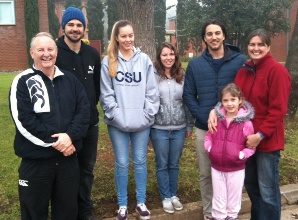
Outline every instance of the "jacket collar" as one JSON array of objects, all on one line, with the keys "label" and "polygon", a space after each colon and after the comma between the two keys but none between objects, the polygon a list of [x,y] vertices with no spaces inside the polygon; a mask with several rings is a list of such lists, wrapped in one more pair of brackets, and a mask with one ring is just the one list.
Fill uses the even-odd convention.
[{"label": "jacket collar", "polygon": [[[75,52],[71,50],[65,42],[64,39],[65,35],[62,35],[56,42],[59,47],[65,50],[75,53]],[[82,53],[87,45],[81,40],[81,47],[79,53]]]},{"label": "jacket collar", "polygon": [[[224,44],[224,55],[223,60],[225,60],[229,59],[232,55],[236,55],[240,54],[240,49],[238,47],[228,44]],[[202,55],[208,59],[213,59],[209,52],[208,47],[206,47],[206,48],[202,54]]]},{"label": "jacket collar", "polygon": [[266,52],[268,53],[264,55],[256,64],[251,60],[248,61],[244,63],[244,66],[247,66],[254,69],[262,67],[264,64],[265,66],[265,64],[267,60],[272,58],[271,54],[269,53],[271,52]]}]

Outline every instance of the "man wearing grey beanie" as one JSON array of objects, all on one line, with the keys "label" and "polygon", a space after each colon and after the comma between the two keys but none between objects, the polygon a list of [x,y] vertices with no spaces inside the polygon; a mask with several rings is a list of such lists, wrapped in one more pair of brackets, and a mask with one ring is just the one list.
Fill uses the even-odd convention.
[{"label": "man wearing grey beanie", "polygon": [[84,15],[80,9],[73,7],[68,7],[65,11],[62,18],[61,25],[64,35],[59,38],[56,42],[58,49],[58,54],[56,64],[59,68],[70,71],[80,80],[84,87],[90,103],[90,122],[87,134],[83,140],[83,149],[78,152],[78,157],[80,169],[80,182],[78,198],[78,220],[91,220],[95,219],[92,214],[93,206],[91,198],[91,192],[94,176],[93,171],[96,160],[97,153],[98,133],[98,121],[99,123],[97,106],[99,98],[99,80],[101,65],[100,56],[96,49],[86,44],[81,40],[84,36],[86,28],[86,21]]}]

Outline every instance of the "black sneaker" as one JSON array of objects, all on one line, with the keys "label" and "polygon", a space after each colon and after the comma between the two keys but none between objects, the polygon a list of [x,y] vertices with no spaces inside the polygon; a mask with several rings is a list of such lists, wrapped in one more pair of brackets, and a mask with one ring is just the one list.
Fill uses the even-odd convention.
[{"label": "black sneaker", "polygon": [[127,208],[126,206],[121,206],[118,211],[118,216],[117,214],[116,220],[127,220],[128,213]]},{"label": "black sneaker", "polygon": [[228,218],[227,216],[225,220],[236,220],[236,218],[233,218],[228,216]]},{"label": "black sneaker", "polygon": [[204,220],[215,220],[213,219],[215,218],[211,217],[204,215]]},{"label": "black sneaker", "polygon": [[136,210],[137,214],[138,213],[141,220],[146,220],[150,219],[150,211],[149,211],[144,203],[140,203],[142,204],[138,204],[135,210]]}]

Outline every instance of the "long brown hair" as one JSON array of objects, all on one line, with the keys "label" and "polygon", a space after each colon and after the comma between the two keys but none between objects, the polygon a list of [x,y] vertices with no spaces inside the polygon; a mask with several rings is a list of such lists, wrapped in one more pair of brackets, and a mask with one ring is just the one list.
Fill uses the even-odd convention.
[{"label": "long brown hair", "polygon": [[157,50],[156,57],[156,61],[155,59],[154,65],[157,71],[161,76],[165,77],[165,68],[161,61],[160,56],[163,49],[164,48],[168,48],[174,52],[175,57],[175,61],[173,65],[170,70],[170,74],[172,78],[175,78],[177,83],[181,83],[181,82],[183,78],[183,72],[178,52],[175,46],[172,44],[168,42],[163,42]]},{"label": "long brown hair", "polygon": [[118,63],[118,56],[119,44],[116,38],[119,34],[119,29],[128,25],[132,27],[132,23],[126,20],[119,20],[114,24],[112,29],[109,43],[107,49],[108,62],[109,74],[110,77],[115,77],[116,75]]}]

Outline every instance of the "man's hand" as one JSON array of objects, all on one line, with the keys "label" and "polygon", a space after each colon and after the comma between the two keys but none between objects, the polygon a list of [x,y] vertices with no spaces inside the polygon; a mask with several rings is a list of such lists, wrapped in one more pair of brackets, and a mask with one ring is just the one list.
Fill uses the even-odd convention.
[{"label": "man's hand", "polygon": [[71,144],[70,146],[64,149],[62,153],[63,153],[64,156],[69,156],[73,154],[76,150],[74,146],[74,145]]},{"label": "man's hand", "polygon": [[217,131],[217,117],[214,109],[212,109],[209,114],[208,123],[208,128],[211,133],[214,133],[212,132]]},{"label": "man's hand", "polygon": [[57,138],[59,139],[57,141],[53,143],[52,147],[53,147],[57,150],[61,152],[66,151],[64,150],[72,145],[72,142],[69,136],[65,133],[57,133],[59,134],[54,134],[50,137]]}]

